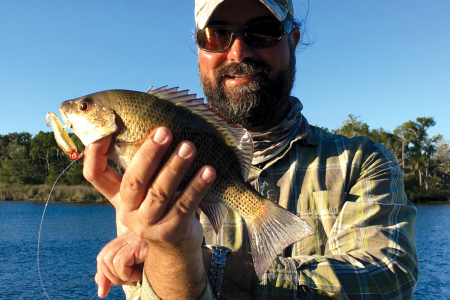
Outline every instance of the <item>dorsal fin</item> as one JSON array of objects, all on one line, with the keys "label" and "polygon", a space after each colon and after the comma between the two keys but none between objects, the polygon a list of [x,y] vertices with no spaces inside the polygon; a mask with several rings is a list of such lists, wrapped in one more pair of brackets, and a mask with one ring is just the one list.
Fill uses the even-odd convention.
[{"label": "dorsal fin", "polygon": [[153,90],[150,88],[146,93],[171,102],[178,106],[182,106],[188,109],[193,113],[201,117],[214,127],[222,136],[228,145],[231,146],[239,160],[244,181],[247,181],[247,179],[253,156],[253,143],[250,135],[244,128],[239,125],[230,123],[224,119],[214,110],[208,105],[204,104],[203,99],[196,97],[196,94],[189,94],[188,90],[178,91],[178,88],[173,88],[167,89],[167,86],[166,86]]}]

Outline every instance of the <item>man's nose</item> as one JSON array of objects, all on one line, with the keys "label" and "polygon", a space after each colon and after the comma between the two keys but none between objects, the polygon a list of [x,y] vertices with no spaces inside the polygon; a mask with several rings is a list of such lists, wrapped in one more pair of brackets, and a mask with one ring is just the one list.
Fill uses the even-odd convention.
[{"label": "man's nose", "polygon": [[252,57],[253,57],[254,53],[253,54],[253,49],[246,44],[242,39],[241,37],[236,37],[236,38],[231,46],[228,50],[228,54],[227,57],[229,61],[231,61],[242,62],[245,58]]}]

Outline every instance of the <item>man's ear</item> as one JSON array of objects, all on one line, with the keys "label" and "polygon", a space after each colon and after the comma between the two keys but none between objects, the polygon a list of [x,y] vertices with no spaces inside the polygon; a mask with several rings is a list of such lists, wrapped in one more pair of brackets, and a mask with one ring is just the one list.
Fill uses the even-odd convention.
[{"label": "man's ear", "polygon": [[300,40],[301,34],[299,29],[297,28],[293,28],[291,34],[292,34],[292,38],[294,46],[294,48],[296,48]]}]

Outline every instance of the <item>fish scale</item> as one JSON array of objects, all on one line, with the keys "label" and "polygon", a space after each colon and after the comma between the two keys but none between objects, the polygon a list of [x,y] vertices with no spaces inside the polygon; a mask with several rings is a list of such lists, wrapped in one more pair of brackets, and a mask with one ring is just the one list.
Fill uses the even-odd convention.
[{"label": "fish scale", "polygon": [[109,135],[113,136],[107,155],[125,169],[150,132],[161,125],[171,129],[173,136],[173,142],[162,160],[160,167],[166,162],[176,146],[182,141],[191,141],[196,147],[197,153],[180,187],[183,188],[191,177],[204,165],[214,166],[217,174],[216,179],[199,206],[209,219],[217,234],[227,214],[227,206],[239,213],[244,219],[247,226],[254,266],[257,274],[260,278],[276,257],[285,247],[313,233],[312,228],[302,219],[260,195],[246,182],[253,154],[252,141],[247,131],[238,125],[230,124],[199,99],[185,91],[178,92],[176,88],[168,89],[164,87],[146,93],[122,90],[113,90],[96,93],[62,103],[60,109],[61,114],[67,126],[73,130],[83,143],[87,145]]}]

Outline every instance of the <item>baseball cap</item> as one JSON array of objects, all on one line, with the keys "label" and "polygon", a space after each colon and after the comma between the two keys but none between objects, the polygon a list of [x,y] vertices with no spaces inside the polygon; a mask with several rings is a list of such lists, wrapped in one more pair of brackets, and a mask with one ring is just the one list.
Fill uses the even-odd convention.
[{"label": "baseball cap", "polygon": [[[206,25],[217,7],[221,3],[227,0],[195,0],[195,17],[196,25],[198,29],[203,29]],[[258,0],[262,3],[271,11],[278,20],[283,21],[288,14],[293,18],[293,7],[292,0]]]}]

